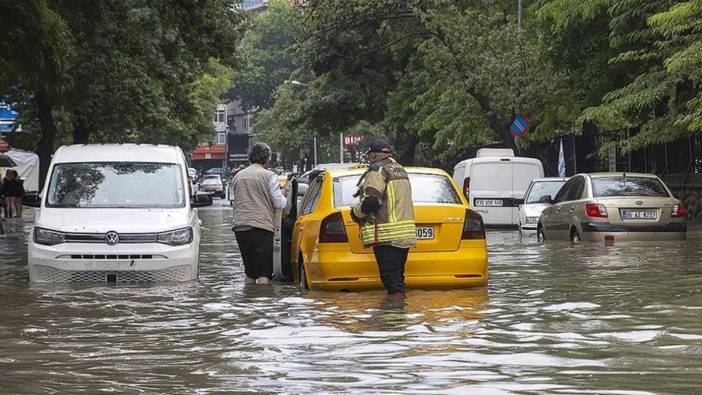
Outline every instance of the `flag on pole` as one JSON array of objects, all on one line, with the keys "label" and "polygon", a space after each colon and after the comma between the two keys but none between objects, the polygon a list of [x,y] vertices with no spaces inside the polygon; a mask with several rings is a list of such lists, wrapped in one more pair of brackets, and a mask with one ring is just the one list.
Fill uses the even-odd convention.
[{"label": "flag on pole", "polygon": [[558,161],[558,176],[564,178],[566,175],[564,153],[562,139],[560,141],[560,145]]}]

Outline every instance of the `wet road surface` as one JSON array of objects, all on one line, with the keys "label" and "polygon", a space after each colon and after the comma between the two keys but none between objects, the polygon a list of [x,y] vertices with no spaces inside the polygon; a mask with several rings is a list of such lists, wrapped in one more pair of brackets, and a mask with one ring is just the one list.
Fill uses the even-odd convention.
[{"label": "wet road surface", "polygon": [[404,303],[386,299],[384,292],[342,293],[302,292],[290,285],[244,286],[241,259],[229,228],[230,210],[214,207],[200,210],[204,228],[201,281],[177,285],[139,286],[67,286],[29,287],[26,265],[26,233],[29,221],[9,223],[9,233],[0,237],[0,388],[3,393],[97,392],[102,391],[164,393],[255,392],[457,393],[476,391],[483,393],[697,393],[702,391],[702,233],[694,230],[686,242],[667,242],[656,245],[572,245],[565,243],[539,245],[533,237],[521,240],[516,232],[490,232],[490,280],[488,288],[446,291],[410,291]]}]

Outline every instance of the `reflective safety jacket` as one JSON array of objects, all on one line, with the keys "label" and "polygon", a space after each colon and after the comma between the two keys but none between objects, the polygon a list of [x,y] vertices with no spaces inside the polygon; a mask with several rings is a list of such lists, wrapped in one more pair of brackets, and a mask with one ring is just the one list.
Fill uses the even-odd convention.
[{"label": "reflective safety jacket", "polygon": [[416,245],[416,232],[410,182],[407,174],[403,167],[391,158],[387,158],[373,164],[369,168],[359,181],[360,202],[352,208],[352,216],[359,223],[361,238],[364,246],[389,245],[401,248],[408,248]]}]

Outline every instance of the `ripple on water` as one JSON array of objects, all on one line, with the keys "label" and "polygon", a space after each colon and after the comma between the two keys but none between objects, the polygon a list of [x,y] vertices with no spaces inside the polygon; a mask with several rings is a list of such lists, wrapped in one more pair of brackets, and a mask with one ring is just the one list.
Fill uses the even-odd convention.
[{"label": "ripple on water", "polygon": [[702,323],[698,314],[702,306],[702,252],[697,246],[701,233],[693,231],[688,242],[606,246],[586,244],[552,243],[541,245],[531,238],[520,239],[515,232],[490,232],[490,283],[488,288],[462,290],[410,291],[404,301],[389,300],[384,292],[340,293],[302,292],[289,285],[244,286],[241,259],[230,228],[230,210],[210,208],[199,211],[204,222],[201,281],[177,285],[119,287],[69,286],[28,287],[25,246],[28,221],[17,223],[12,233],[0,237],[0,368],[3,391],[23,393],[97,391],[173,393],[246,392],[457,393],[604,393],[637,394],[679,391],[692,393],[701,392]]}]

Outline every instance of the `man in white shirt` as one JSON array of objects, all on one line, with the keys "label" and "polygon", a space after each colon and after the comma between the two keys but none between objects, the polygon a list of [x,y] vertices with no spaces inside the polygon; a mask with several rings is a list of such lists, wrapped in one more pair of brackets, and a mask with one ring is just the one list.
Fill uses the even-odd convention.
[{"label": "man in white shirt", "polygon": [[244,265],[246,283],[269,284],[272,278],[273,266],[273,237],[275,229],[275,209],[283,209],[287,203],[287,191],[280,188],[277,174],[265,168],[270,161],[272,152],[269,146],[259,142],[253,146],[249,153],[250,166],[238,172],[232,181],[233,205],[233,227]]}]

